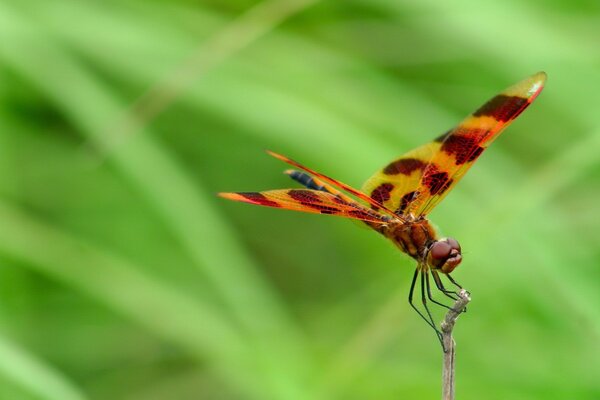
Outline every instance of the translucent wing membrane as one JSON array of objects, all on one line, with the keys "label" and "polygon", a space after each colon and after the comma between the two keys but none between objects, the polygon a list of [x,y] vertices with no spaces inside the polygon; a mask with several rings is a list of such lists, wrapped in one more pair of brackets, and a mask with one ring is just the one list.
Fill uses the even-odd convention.
[{"label": "translucent wing membrane", "polygon": [[441,142],[440,150],[434,156],[424,171],[417,194],[406,211],[419,216],[428,214],[449,192],[464,175],[482,153],[517,116],[528,107],[542,90],[546,77],[546,73],[540,72],[510,87],[491,99],[472,114],[463,120],[459,125],[436,140]]},{"label": "translucent wing membrane", "polygon": [[390,163],[381,170],[376,173],[363,184],[362,191],[369,194],[374,199],[388,208],[398,215],[403,215],[415,195],[425,168],[436,152],[439,151],[440,143],[434,142],[430,142],[407,153]]},{"label": "translucent wing membrane", "polygon": [[333,194],[321,190],[301,189],[283,189],[277,190],[255,192],[219,193],[219,196],[232,200],[253,204],[271,207],[317,214],[324,214],[341,216],[348,218],[383,224],[390,220],[390,217],[382,215],[359,204],[353,201],[349,203],[343,199]]},{"label": "translucent wing membrane", "polygon": [[463,120],[458,126],[431,142],[408,153],[391,163],[368,180],[363,188],[373,198],[402,215],[422,216],[427,214],[444,198],[491,143],[524,109],[528,107],[542,90],[546,77],[545,73],[540,72],[510,87],[490,100],[472,114]]},{"label": "translucent wing membrane", "polygon": [[371,197],[360,191],[355,189],[348,185],[322,174],[302,165],[299,163],[282,155],[275,153],[271,151],[267,151],[268,154],[289,164],[301,169],[314,177],[355,196],[371,205],[374,210],[379,210],[383,213],[398,219],[398,215],[395,215],[393,211],[390,210],[382,204]]}]

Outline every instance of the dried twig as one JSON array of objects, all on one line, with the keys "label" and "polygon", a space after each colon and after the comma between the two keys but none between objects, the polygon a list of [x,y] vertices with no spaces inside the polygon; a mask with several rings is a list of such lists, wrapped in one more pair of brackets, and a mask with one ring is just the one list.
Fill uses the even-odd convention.
[{"label": "dried twig", "polygon": [[455,400],[455,342],[452,336],[452,332],[458,316],[464,311],[467,305],[471,300],[469,292],[463,289],[458,293],[459,298],[454,304],[452,309],[448,311],[441,325],[442,336],[445,350],[444,357],[442,379],[442,400]]}]

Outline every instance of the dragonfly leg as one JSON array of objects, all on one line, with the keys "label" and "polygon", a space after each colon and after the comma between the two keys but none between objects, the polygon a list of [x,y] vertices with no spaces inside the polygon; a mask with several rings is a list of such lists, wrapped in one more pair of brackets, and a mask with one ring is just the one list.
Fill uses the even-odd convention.
[{"label": "dragonfly leg", "polygon": [[429,300],[436,304],[448,309],[452,309],[451,307],[435,300],[432,296],[431,290],[429,273],[425,271],[425,280],[427,292],[427,296]]},{"label": "dragonfly leg", "polygon": [[435,330],[437,331],[437,330],[434,324],[428,320],[426,316],[417,308],[413,302],[414,289],[415,289],[417,279],[420,271],[420,267],[417,267],[413,276],[410,289],[409,292],[409,297],[408,299],[411,306],[421,317],[425,322]]},{"label": "dragonfly leg", "polygon": [[463,287],[452,278],[450,274],[446,274],[446,275],[450,281],[452,283],[460,289],[463,289]]},{"label": "dragonfly leg", "polygon": [[[437,287],[449,297],[455,300],[459,300],[458,299],[453,297],[458,295],[458,293],[451,291],[446,290],[442,281],[436,271],[432,271],[432,273],[436,282]],[[451,282],[455,285],[462,289],[462,285],[461,287],[449,274],[445,274]],[[465,307],[462,312],[467,312],[467,307]],[[447,293],[452,293],[452,296],[451,296]]]},{"label": "dragonfly leg", "polygon": [[433,276],[436,287],[448,297],[454,300],[458,300],[458,293],[454,291],[451,291],[445,288],[437,271],[433,270],[431,272]]},{"label": "dragonfly leg", "polygon": [[425,293],[426,287],[426,283],[425,279],[426,271],[421,271],[421,297],[423,306],[427,313],[430,324],[434,329],[442,347],[445,353],[446,351],[445,346],[444,346],[442,333],[438,330],[435,324],[434,320],[427,304],[426,291]]}]

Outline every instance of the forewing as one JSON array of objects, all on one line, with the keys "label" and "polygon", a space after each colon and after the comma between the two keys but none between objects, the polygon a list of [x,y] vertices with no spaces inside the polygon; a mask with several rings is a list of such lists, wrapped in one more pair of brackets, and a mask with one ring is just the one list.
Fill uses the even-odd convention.
[{"label": "forewing", "polygon": [[283,189],[281,190],[275,190],[259,192],[251,192],[219,193],[219,196],[232,200],[270,207],[279,208],[310,213],[335,215],[353,219],[361,220],[376,223],[385,223],[391,219],[387,216],[382,215],[355,202],[350,203],[333,194],[322,191],[305,189]]},{"label": "forewing", "polygon": [[431,159],[440,149],[441,143],[437,142],[430,142],[407,153],[392,162],[369,178],[362,187],[362,191],[378,202],[399,215],[403,215],[406,209],[412,200],[420,183],[423,172]]},{"label": "forewing", "polygon": [[464,120],[456,127],[433,141],[415,149],[395,160],[369,178],[363,186],[362,191],[367,194],[374,200],[399,215],[411,214],[415,216],[425,215],[433,209],[462,177],[480,155],[502,131],[507,126],[532,102],[542,89],[546,76],[542,71],[512,86],[493,98]]},{"label": "forewing", "polygon": [[466,118],[456,127],[434,141],[441,144],[438,150],[425,168],[416,194],[405,211],[416,216],[426,215],[443,199],[464,175],[482,153],[515,118],[531,104],[543,88],[546,77],[546,73],[540,72],[510,87],[490,100],[472,114]]}]

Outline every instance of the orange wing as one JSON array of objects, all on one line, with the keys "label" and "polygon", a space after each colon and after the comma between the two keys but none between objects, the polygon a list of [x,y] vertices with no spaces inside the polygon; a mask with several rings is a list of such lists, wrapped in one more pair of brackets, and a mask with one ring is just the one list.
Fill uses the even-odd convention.
[{"label": "orange wing", "polygon": [[353,188],[350,186],[306,167],[295,161],[277,153],[271,151],[267,151],[268,154],[289,164],[301,169],[314,177],[351,194],[371,205],[372,209],[377,210],[381,210],[381,212],[390,216],[396,219],[402,219],[402,217],[398,215],[373,198],[358,190]]},{"label": "orange wing", "polygon": [[508,125],[533,101],[543,88],[547,74],[540,72],[508,88],[490,100],[463,121],[456,127],[433,141],[410,152],[399,158],[377,173],[366,182],[364,188],[372,197],[403,215],[423,216],[429,213],[450,191],[463,176],[481,154],[502,131]]},{"label": "orange wing", "polygon": [[256,192],[219,193],[219,196],[227,199],[259,205],[317,214],[325,214],[334,215],[381,224],[388,222],[392,218],[369,209],[361,205],[354,201],[349,202],[346,200],[325,191],[304,189],[284,189],[280,190],[276,190]]}]

